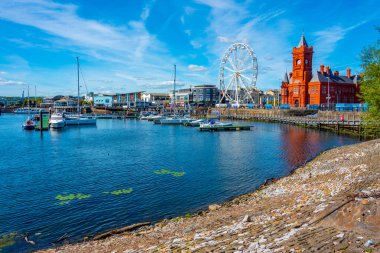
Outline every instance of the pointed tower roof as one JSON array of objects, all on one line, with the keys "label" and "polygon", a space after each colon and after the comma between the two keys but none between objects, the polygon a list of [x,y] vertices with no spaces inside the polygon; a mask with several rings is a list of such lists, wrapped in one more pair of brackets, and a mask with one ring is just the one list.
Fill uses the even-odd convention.
[{"label": "pointed tower roof", "polygon": [[303,46],[308,47],[308,45],[305,38],[304,34],[303,32],[299,43],[298,46],[299,47]]},{"label": "pointed tower roof", "polygon": [[289,83],[289,80],[287,72],[286,72],[284,76],[283,81],[285,83]]}]

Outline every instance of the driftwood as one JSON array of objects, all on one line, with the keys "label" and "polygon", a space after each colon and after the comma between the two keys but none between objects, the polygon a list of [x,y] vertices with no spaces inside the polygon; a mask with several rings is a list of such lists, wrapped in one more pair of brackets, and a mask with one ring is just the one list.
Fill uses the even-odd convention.
[{"label": "driftwood", "polygon": [[102,234],[98,235],[93,238],[95,240],[99,240],[104,239],[113,235],[118,234],[125,232],[134,230],[135,229],[139,228],[143,226],[149,225],[152,223],[150,222],[142,222],[144,223],[139,223],[135,224],[125,227],[118,229],[112,230]]}]

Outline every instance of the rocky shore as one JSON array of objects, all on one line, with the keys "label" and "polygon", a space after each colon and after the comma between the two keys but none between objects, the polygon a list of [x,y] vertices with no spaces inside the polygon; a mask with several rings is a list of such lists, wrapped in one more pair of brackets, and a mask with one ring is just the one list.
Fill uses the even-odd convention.
[{"label": "rocky shore", "polygon": [[127,253],[138,252],[301,252],[380,252],[380,139],[353,145],[336,148],[325,152],[290,175],[262,186],[255,192],[238,197],[228,203],[210,205],[208,210],[195,215],[180,217],[150,225],[137,226],[117,231],[122,233],[109,236],[111,233],[99,240],[92,240],[45,250],[40,252],[123,252]]}]

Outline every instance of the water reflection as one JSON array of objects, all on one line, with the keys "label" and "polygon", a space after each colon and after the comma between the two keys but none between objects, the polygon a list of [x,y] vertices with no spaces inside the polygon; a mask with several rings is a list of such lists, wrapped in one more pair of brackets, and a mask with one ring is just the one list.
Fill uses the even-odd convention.
[{"label": "water reflection", "polygon": [[289,125],[281,125],[282,151],[282,158],[293,168],[297,167],[304,163],[310,159],[322,149],[321,142],[325,141],[325,137],[323,132],[319,132],[314,130],[301,127],[297,127]]}]

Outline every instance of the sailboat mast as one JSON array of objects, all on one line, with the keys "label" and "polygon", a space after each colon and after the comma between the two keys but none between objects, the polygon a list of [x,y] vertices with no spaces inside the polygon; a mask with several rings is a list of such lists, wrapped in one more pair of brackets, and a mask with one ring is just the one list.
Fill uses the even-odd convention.
[{"label": "sailboat mast", "polygon": [[174,105],[172,106],[174,106],[173,109],[175,114],[176,100],[176,65],[174,65],[174,84],[173,97],[173,101]]},{"label": "sailboat mast", "polygon": [[30,105],[29,92],[29,83],[28,85],[28,115],[30,115]]},{"label": "sailboat mast", "polygon": [[77,97],[78,101],[77,106],[77,111],[79,115],[80,113],[80,97],[79,82],[79,57],[75,57],[77,58],[77,89],[78,93]]},{"label": "sailboat mast", "polygon": [[35,86],[35,102],[34,100],[35,104],[35,107],[37,107],[36,94],[36,84]]}]

